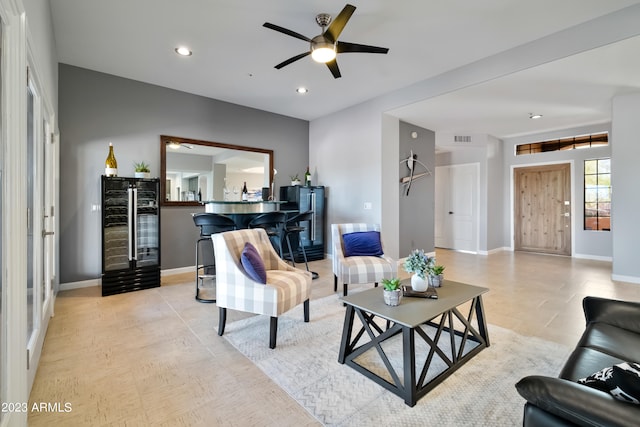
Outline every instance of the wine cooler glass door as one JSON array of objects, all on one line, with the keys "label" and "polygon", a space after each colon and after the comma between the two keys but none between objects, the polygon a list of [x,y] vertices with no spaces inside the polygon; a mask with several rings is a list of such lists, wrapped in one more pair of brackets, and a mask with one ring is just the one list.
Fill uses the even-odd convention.
[{"label": "wine cooler glass door", "polygon": [[155,265],[159,265],[159,217],[158,212],[159,206],[157,181],[151,180],[139,180],[136,185],[137,195],[136,212],[136,265],[139,267]]}]

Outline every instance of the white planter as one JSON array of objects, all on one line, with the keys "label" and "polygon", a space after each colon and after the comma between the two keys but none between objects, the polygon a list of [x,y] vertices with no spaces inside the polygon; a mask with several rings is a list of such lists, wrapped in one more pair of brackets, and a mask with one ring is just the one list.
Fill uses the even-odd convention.
[{"label": "white planter", "polygon": [[134,177],[137,178],[150,178],[150,172],[134,172]]},{"label": "white planter", "polygon": [[420,278],[417,274],[413,274],[411,278],[411,286],[414,291],[419,292],[423,292],[427,290],[428,284],[427,280],[425,279]]},{"label": "white planter", "polygon": [[299,180],[292,180],[291,182],[291,186],[297,186],[301,185],[301,181]]}]

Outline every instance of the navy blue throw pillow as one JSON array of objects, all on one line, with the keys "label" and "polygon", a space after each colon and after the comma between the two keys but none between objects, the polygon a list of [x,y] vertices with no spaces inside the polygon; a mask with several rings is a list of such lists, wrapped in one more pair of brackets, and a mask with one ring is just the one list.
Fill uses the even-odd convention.
[{"label": "navy blue throw pillow", "polygon": [[247,241],[241,254],[241,262],[245,271],[251,279],[262,284],[266,284],[267,279],[267,275],[264,263],[255,247]]},{"label": "navy blue throw pillow", "polygon": [[380,236],[380,232],[376,231],[367,231],[363,232],[359,232],[347,233],[342,235],[345,255],[346,257],[353,256],[379,256],[383,255]]}]

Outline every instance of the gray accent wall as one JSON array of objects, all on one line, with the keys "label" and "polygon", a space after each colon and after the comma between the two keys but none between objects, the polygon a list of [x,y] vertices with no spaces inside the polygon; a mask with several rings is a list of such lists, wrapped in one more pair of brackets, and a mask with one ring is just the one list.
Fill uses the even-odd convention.
[{"label": "gray accent wall", "polygon": [[[134,161],[144,161],[150,164],[152,176],[160,176],[160,135],[170,135],[274,150],[275,188],[289,184],[289,175],[302,174],[309,163],[309,122],[224,102],[63,64],[59,64],[59,124],[61,136],[60,155],[60,262],[61,282],[66,283],[98,278],[101,274],[101,246],[100,177],[103,173],[109,142],[113,142],[120,176],[134,176]],[[203,209],[166,207],[161,210],[161,233],[162,269],[168,269],[193,266],[197,231],[190,217],[191,213]]]},{"label": "gray accent wall", "polygon": [[[400,121],[399,126],[399,151],[396,155],[400,170],[393,183],[399,187],[400,191],[397,205],[399,209],[399,232],[398,241],[400,258],[406,257],[414,249],[422,249],[428,252],[433,252],[434,246],[435,160],[435,135],[433,131]],[[409,176],[409,170],[405,162],[399,162],[410,156],[411,150],[417,156],[417,160],[423,163],[432,174],[416,180],[412,183],[407,196],[405,185],[400,184],[400,179]],[[425,172],[424,167],[416,162],[415,167],[415,173]],[[416,132],[416,139],[411,136],[412,132]],[[394,159],[388,159],[389,164]]]}]

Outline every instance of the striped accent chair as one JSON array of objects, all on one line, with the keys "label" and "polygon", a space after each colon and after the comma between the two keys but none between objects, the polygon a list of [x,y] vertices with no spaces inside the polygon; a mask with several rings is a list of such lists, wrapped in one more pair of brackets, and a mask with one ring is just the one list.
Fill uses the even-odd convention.
[{"label": "striped accent chair", "polygon": [[[258,228],[230,231],[212,235],[215,256],[216,270],[216,303],[219,309],[219,318],[218,335],[223,336],[226,320],[226,310],[230,309],[271,316],[269,347],[273,349],[276,345],[277,325],[278,316],[304,302],[304,321],[309,322],[309,301],[311,289],[312,277],[310,272],[292,267],[281,259],[274,249],[264,229]],[[267,283],[263,284],[255,281],[246,273],[241,261],[241,255],[246,242],[250,242],[257,250],[264,263],[267,275]]]},{"label": "striped accent chair", "polygon": [[395,260],[385,255],[379,256],[353,256],[345,257],[344,252],[344,246],[342,236],[347,233],[369,231],[380,231],[380,224],[351,223],[346,224],[331,224],[332,234],[333,256],[334,292],[337,292],[338,282],[343,283],[343,296],[347,295],[349,284],[362,284],[373,283],[377,287],[379,282],[383,279],[390,279],[397,276],[397,266]]}]

